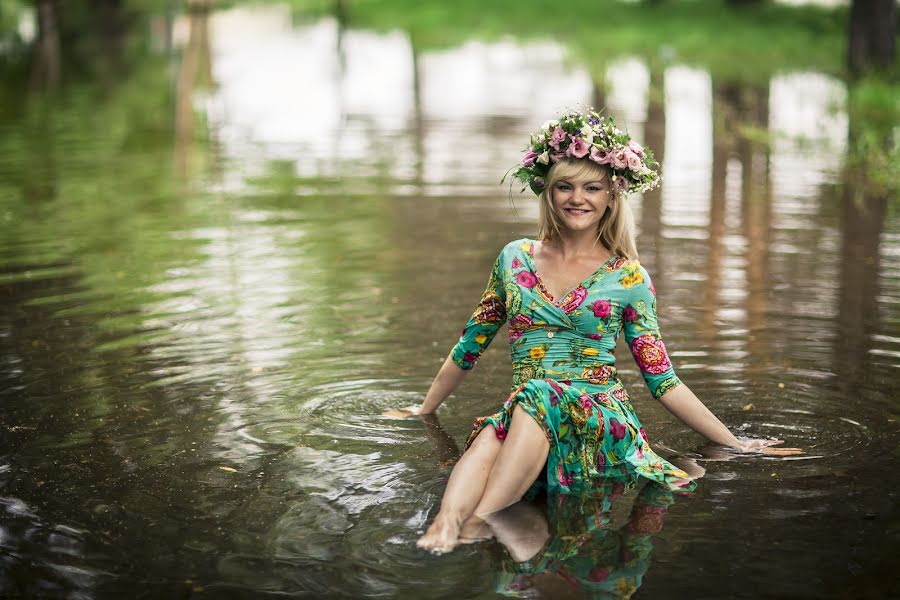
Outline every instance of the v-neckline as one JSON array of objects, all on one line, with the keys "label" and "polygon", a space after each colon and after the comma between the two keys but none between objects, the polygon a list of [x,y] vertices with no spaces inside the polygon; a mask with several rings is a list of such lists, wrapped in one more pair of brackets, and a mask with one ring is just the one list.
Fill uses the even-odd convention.
[{"label": "v-neckline", "polygon": [[615,259],[618,258],[618,254],[613,254],[594,271],[575,286],[564,293],[558,300],[551,294],[538,271],[534,256],[534,252],[536,240],[529,239],[530,250],[525,250],[524,253],[531,269],[534,274],[536,279],[536,283],[555,306],[560,307],[569,296],[576,290],[587,282],[593,279]]}]

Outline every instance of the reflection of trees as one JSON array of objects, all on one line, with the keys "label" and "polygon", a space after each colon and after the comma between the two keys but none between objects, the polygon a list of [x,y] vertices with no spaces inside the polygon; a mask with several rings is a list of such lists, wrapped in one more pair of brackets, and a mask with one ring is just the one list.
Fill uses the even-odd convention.
[{"label": "reflection of trees", "polygon": [[852,0],[849,22],[849,35],[847,55],[849,70],[858,75],[875,68],[888,69],[896,62],[896,45],[897,5],[896,0]]},{"label": "reflection of trees", "polygon": [[728,162],[731,157],[736,131],[736,121],[738,116],[735,104],[741,89],[732,84],[718,84],[713,81],[713,139],[711,204],[709,214],[707,263],[705,267],[707,284],[703,291],[704,297],[702,305],[708,309],[702,312],[700,326],[707,345],[714,344],[716,333],[715,325],[717,313],[714,307],[719,307],[722,275],[721,270],[724,251],[723,242],[725,231],[725,211]]},{"label": "reflection of trees", "polygon": [[189,35],[179,70],[176,92],[175,125],[175,162],[178,173],[183,179],[190,175],[190,158],[194,133],[194,116],[193,99],[195,87],[202,88],[213,84],[208,22],[210,10],[213,4],[212,0],[192,0],[189,4]]},{"label": "reflection of trees", "polygon": [[[662,185],[644,194],[641,213],[640,230],[640,245],[641,261],[646,264],[654,275],[656,288],[661,289],[666,286],[661,285],[667,278],[666,266],[663,262],[664,254],[662,228]],[[654,157],[660,165],[664,165],[665,133],[666,122],[665,111],[664,68],[658,61],[650,61],[649,66],[648,106],[645,128],[645,143],[654,153]],[[665,173],[663,173],[663,185],[665,185]]]},{"label": "reflection of trees", "polygon": [[869,352],[872,342],[871,334],[880,330],[878,307],[881,235],[887,211],[888,195],[883,191],[876,191],[868,185],[866,173],[855,169],[848,169],[840,199],[840,230],[841,236],[839,313],[834,362],[835,372],[842,386],[849,392],[855,389],[867,372],[867,362],[871,359]]},{"label": "reflection of trees", "polygon": [[53,0],[37,0],[37,17],[38,29],[34,59],[33,59],[30,85],[31,89],[44,89],[56,87],[59,82],[61,68],[60,64],[61,60],[58,24],[58,3]]},{"label": "reflection of trees", "polygon": [[[737,142],[737,152],[741,165],[742,181],[742,219],[747,248],[745,257],[747,286],[746,308],[749,336],[747,365],[752,378],[770,362],[768,342],[765,337],[768,302],[772,209],[771,187],[769,179],[769,165],[767,148],[744,136]],[[742,122],[764,130],[768,125],[768,93],[766,88],[745,88],[740,95],[740,112]]]}]

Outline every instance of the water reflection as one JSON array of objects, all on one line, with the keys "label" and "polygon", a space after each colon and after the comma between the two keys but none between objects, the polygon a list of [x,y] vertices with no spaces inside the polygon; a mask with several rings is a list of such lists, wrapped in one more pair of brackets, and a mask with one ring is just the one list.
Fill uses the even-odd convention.
[{"label": "water reflection", "polygon": [[[0,123],[0,293],[0,548],[0,595],[123,595],[139,583],[163,597],[208,591],[223,595],[482,596],[499,587],[600,594],[604,582],[651,597],[748,597],[747,580],[781,596],[845,597],[857,588],[857,571],[890,579],[883,557],[897,553],[885,524],[892,513],[882,485],[898,441],[892,384],[899,358],[900,225],[887,197],[867,191],[864,175],[843,166],[850,135],[843,83],[816,73],[780,73],[763,86],[732,83],[683,65],[624,56],[599,69],[572,62],[558,43],[476,42],[437,51],[416,47],[407,33],[349,30],[338,17],[298,22],[284,5],[192,13],[175,24],[176,88],[159,56],[101,94],[86,83],[64,98],[22,101]],[[639,221],[641,256],[656,284],[665,334],[681,377],[725,420],[747,434],[776,433],[811,452],[799,461],[710,461],[697,495],[666,507],[633,491],[612,505],[575,505],[571,522],[549,508],[547,548],[521,565],[476,544],[437,561],[414,549],[472,419],[504,397],[511,374],[503,335],[441,414],[442,423],[380,419],[382,409],[417,403],[481,292],[491,262],[505,241],[534,234],[535,202],[497,186],[530,131],[560,107],[578,102],[606,106],[664,162],[664,187],[632,200]],[[644,395],[636,368],[619,361],[652,439],[681,453],[697,452],[702,442]],[[747,531],[755,532],[753,556],[736,564],[733,559]]]}]

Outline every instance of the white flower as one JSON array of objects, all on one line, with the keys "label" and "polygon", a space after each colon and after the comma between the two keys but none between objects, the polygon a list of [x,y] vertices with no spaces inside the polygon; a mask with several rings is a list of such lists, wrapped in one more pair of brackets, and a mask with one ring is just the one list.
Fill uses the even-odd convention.
[{"label": "white flower", "polygon": [[543,164],[549,164],[550,157],[549,156],[549,152],[545,150],[536,160],[536,162]]},{"label": "white flower", "polygon": [[558,125],[558,121],[556,120],[548,120],[542,125],[542,129],[547,130],[554,128]]},{"label": "white flower", "polygon": [[590,124],[586,124],[580,129],[582,137],[589,141],[593,139],[594,132],[592,127]]}]

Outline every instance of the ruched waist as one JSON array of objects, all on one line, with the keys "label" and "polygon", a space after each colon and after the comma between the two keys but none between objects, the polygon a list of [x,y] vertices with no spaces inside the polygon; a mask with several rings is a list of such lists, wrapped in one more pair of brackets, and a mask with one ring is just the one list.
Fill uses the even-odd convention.
[{"label": "ruched waist", "polygon": [[562,381],[578,381],[595,385],[605,385],[616,382],[615,358],[610,349],[615,343],[615,339],[608,339],[600,335],[589,337],[567,328],[551,326],[532,325],[531,327],[510,331],[514,386],[535,378],[550,378]]}]

